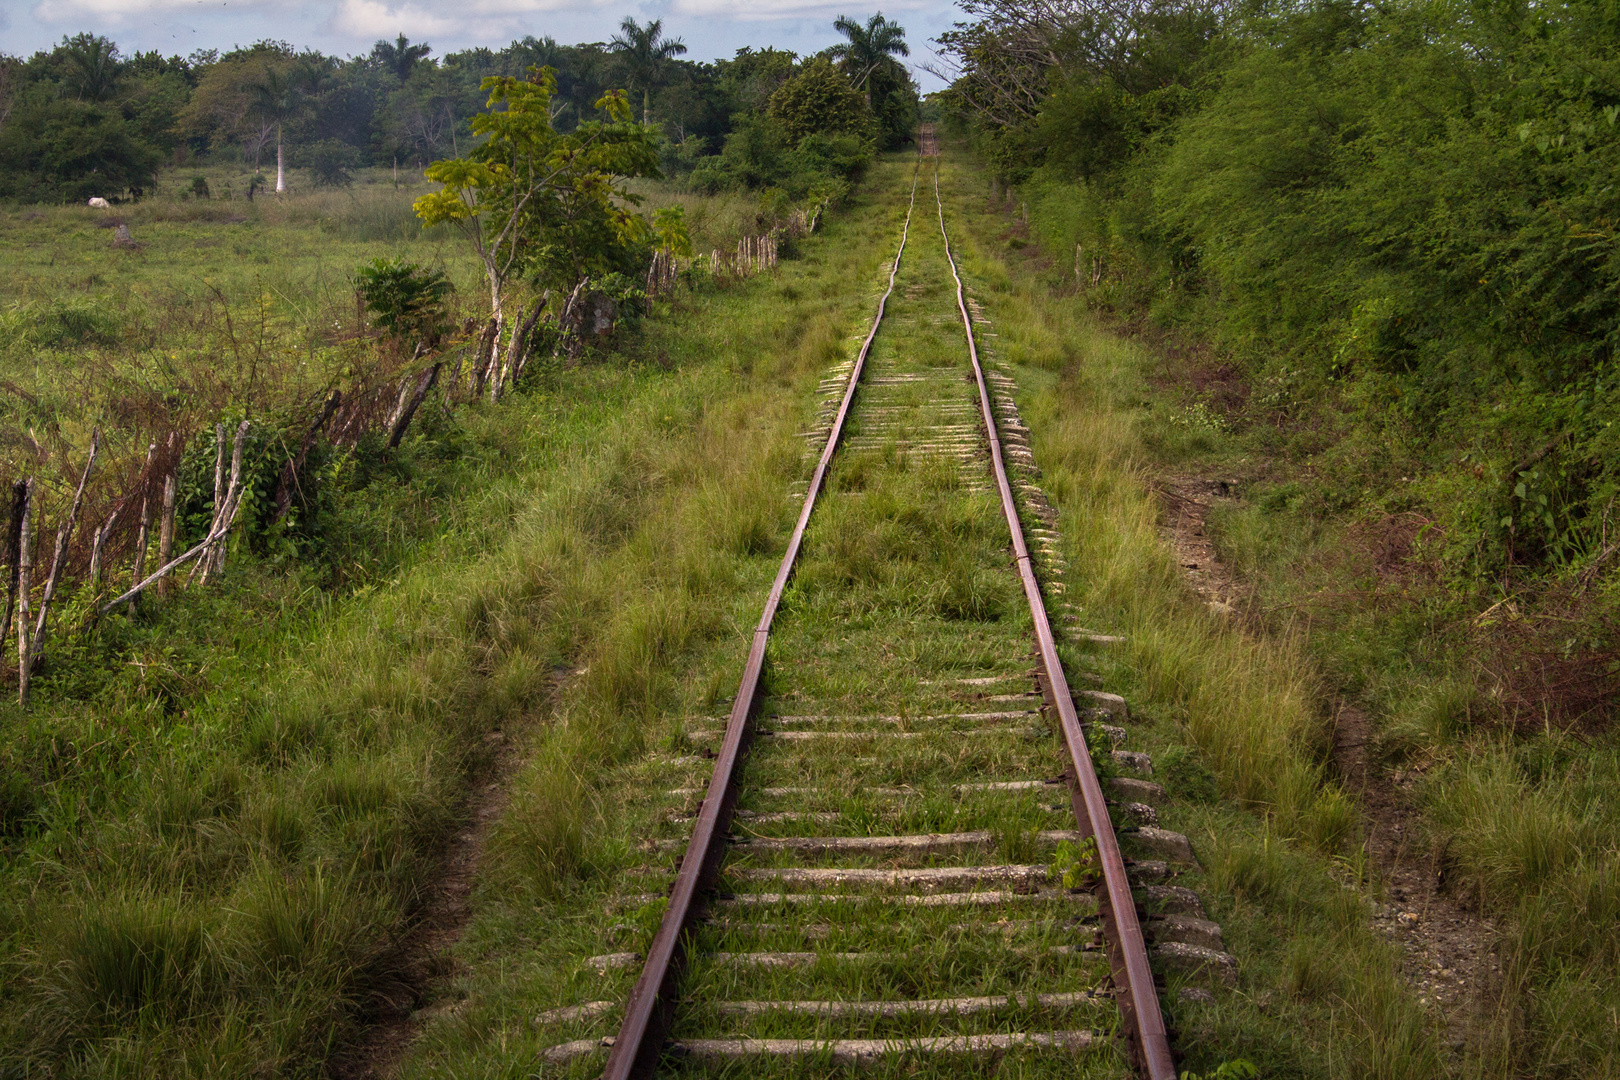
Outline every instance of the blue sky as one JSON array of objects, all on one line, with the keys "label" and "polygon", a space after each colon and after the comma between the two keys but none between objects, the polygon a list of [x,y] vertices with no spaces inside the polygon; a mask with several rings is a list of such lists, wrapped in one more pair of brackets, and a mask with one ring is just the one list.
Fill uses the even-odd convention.
[{"label": "blue sky", "polygon": [[[863,20],[878,8],[829,0],[393,0],[0,0],[0,52],[23,56],[51,46],[65,36],[85,29],[114,38],[126,52],[156,49],[167,54],[210,48],[226,49],[269,37],[339,55],[367,52],[374,41],[401,33],[434,46],[435,55],[477,45],[499,47],[515,37],[548,35],[564,43],[608,39],[624,15],[664,19],[665,33],[683,38],[689,49],[687,58],[704,60],[728,56],[741,46],[774,46],[802,53],[815,51],[839,39],[831,27],[832,18],[845,13]],[[958,17],[951,0],[903,0],[881,4],[883,13],[906,27],[913,67],[934,58],[926,42]],[[918,69],[917,76],[925,91],[938,88],[938,81]]]}]

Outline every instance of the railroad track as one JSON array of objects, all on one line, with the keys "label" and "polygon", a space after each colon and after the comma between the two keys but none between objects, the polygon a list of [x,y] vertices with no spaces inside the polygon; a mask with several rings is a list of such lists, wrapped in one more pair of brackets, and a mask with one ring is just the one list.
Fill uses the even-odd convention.
[{"label": "railroad track", "polygon": [[[1050,621],[1046,606],[1065,607],[1055,514],[1043,496],[1007,373],[981,364],[975,328],[986,325],[966,296],[951,251],[931,132],[925,132],[902,235],[876,315],[859,353],[827,377],[820,426],[804,434],[815,461],[786,553],[771,589],[728,717],[690,717],[675,767],[713,766],[705,785],[693,779],[664,791],[677,835],[647,841],[646,901],[669,900],[648,951],[591,957],[599,972],[641,966],[628,998],[556,1009],[539,1019],[554,1028],[588,1028],[619,1018],[618,1034],[563,1041],[545,1056],[570,1074],[612,1079],[657,1075],[818,1076],[856,1066],[902,1069],[907,1076],[966,1076],[1013,1059],[1021,1076],[1141,1076],[1161,1080],[1175,1075],[1142,923],[1149,916],[1159,958],[1182,971],[1222,977],[1231,967],[1194,894],[1165,883],[1193,855],[1185,837],[1156,828],[1150,760],[1130,750],[1125,701],[1097,689],[1071,690],[1057,647],[1065,635],[1084,648],[1107,648],[1117,640]],[[936,211],[918,213],[919,188]]]}]

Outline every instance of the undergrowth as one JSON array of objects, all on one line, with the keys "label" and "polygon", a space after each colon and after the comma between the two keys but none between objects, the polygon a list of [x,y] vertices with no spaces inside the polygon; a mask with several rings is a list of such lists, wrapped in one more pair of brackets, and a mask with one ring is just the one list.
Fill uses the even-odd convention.
[{"label": "undergrowth", "polygon": [[781,493],[798,465],[799,398],[791,393],[839,351],[843,310],[864,300],[846,284],[875,258],[850,227],[835,223],[772,279],[684,297],[673,319],[651,319],[615,353],[571,372],[551,371],[498,408],[469,407],[452,424],[465,448],[448,462],[422,454],[397,489],[420,502],[393,562],[344,599],[247,557],[233,560],[221,587],[156,601],[125,644],[123,669],[104,680],[76,681],[64,652],[28,714],[0,706],[5,822],[0,879],[0,1074],[100,1076],[318,1075],[378,992],[401,978],[392,944],[412,923],[470,784],[489,774],[503,742],[525,748],[513,811],[491,844],[514,897],[550,895],[585,868],[591,770],[644,748],[647,716],[674,691],[693,653],[733,647],[741,634],[731,598],[773,552],[787,511]]}]

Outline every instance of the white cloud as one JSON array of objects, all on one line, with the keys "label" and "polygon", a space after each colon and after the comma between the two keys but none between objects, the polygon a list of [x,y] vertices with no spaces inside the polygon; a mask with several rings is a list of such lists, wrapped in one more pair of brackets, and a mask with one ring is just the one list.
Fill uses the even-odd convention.
[{"label": "white cloud", "polygon": [[593,7],[604,0],[341,0],[327,24],[331,31],[357,39],[373,39],[402,33],[417,39],[433,36],[454,38],[458,40],[497,40],[517,32],[530,16]]},{"label": "white cloud", "polygon": [[[674,14],[697,17],[717,17],[744,21],[790,19],[844,14],[851,6],[848,0],[674,0],[671,9]],[[885,10],[894,12],[916,10],[930,6],[928,0],[889,0],[881,5]]]},{"label": "white cloud", "polygon": [[390,37],[400,32],[414,38],[440,34],[452,28],[455,24],[452,20],[412,4],[389,5],[381,0],[344,0],[332,17],[330,25],[337,32],[359,38],[374,37]]},{"label": "white cloud", "polygon": [[243,12],[268,7],[274,0],[232,0],[228,3],[217,0],[45,0],[34,8],[32,14],[41,22],[58,23],[92,17],[117,21],[129,16],[160,12],[176,12],[183,11],[201,14],[215,14],[224,11]]}]

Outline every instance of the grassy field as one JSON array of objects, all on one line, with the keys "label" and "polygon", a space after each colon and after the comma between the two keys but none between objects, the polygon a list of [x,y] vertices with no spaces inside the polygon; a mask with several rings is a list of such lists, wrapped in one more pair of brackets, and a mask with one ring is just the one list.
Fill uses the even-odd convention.
[{"label": "grassy field", "polygon": [[[527,767],[547,798],[577,814],[568,796],[575,771],[640,751],[648,712],[685,686],[693,658],[738,647],[736,595],[761,572],[788,507],[779,495],[799,463],[793,437],[815,378],[866,297],[850,288],[883,258],[857,227],[872,212],[857,205],[775,278],[697,295],[645,323],[603,362],[548,375],[500,407],[470,406],[440,420],[378,477],[376,503],[407,502],[413,510],[388,518],[398,555],[345,599],[314,587],[284,567],[238,559],[221,583],[143,608],[109,672],[101,638],[88,639],[83,656],[58,652],[30,713],[0,705],[0,762],[4,769],[0,1023],[0,1073],[82,1076],[318,1075],[375,987],[390,985],[389,943],[409,922],[471,781],[488,773],[500,740],[536,744]],[[520,807],[509,820],[514,888],[546,890],[570,870],[570,816],[548,814],[544,804]],[[267,247],[304,252],[299,299],[318,305],[317,282],[353,257],[389,251],[359,242],[341,257],[324,255],[315,206],[345,205],[343,193],[308,195],[309,222],[265,225]],[[78,276],[96,264],[101,233],[84,228]],[[240,226],[173,224],[174,235],[203,235]],[[150,204],[151,233],[133,232],[157,249],[162,205]],[[7,224],[40,230],[56,210]],[[292,302],[282,330],[298,329]]]},{"label": "grassy field", "polygon": [[[390,946],[419,913],[444,840],[467,825],[466,793],[516,761],[472,894],[473,918],[422,1012],[404,1076],[531,1076],[542,1048],[601,1028],[535,1023],[544,1008],[623,995],[634,972],[596,973],[583,957],[639,947],[661,913],[638,875],[649,837],[676,835],[664,791],[701,782],[689,719],[724,712],[791,515],[820,378],[854,353],[893,251],[911,160],[890,159],[775,276],[682,296],[593,363],[544,373],[503,404],[441,412],[355,492],[348,544],[358,570],[336,591],[288,558],[235,559],[224,579],[62,644],[30,713],[0,704],[0,1076],[318,1076],[397,972]],[[1062,516],[1072,601],[1088,626],[1128,637],[1123,650],[1065,655],[1125,694],[1171,796],[1162,821],[1192,838],[1204,869],[1192,877],[1241,967],[1237,991],[1170,1004],[1188,1069],[1247,1057],[1268,1077],[1614,1076],[1614,936],[1587,932],[1616,916],[1611,788],[1620,760],[1603,737],[1515,736],[1470,725],[1469,695],[1414,607],[1368,605],[1289,633],[1255,636],[1214,615],[1185,589],[1148,483],[1163,468],[1225,467],[1254,451],[1221,431],[1177,423],[1152,351],[1108,334],[1018,255],[974,165],[948,156],[943,187],[965,276],[994,327],[984,345],[1015,371],[1045,489]],[[0,350],[12,447],[28,428],[70,444],[87,432],[95,401],[166,399],[191,384],[209,409],[251,384],[302,392],[348,345],[323,335],[355,317],[345,274],[380,253],[442,265],[474,297],[470,270],[449,238],[392,229],[410,196],[379,175],[351,190],[232,202],[158,199],[120,211],[142,249],[122,250],[79,208],[4,211],[0,231],[23,254],[0,271],[10,329]],[[1018,634],[982,516],[956,476],[903,468],[876,445],[839,461],[837,506],[820,518],[782,628],[794,678],[769,687],[852,704],[924,672],[990,665],[994,651],[961,646],[885,654],[897,630],[955,611],[988,642]],[[1508,981],[1486,1043],[1454,1051],[1400,976],[1401,955],[1368,924],[1382,885],[1362,850],[1355,809],[1330,778],[1322,690],[1347,685],[1374,711],[1390,759],[1420,764],[1436,843],[1449,845],[1448,872],[1502,920]],[[1253,501],[1218,521],[1224,551],[1277,604],[1323,588],[1339,533],[1302,528],[1286,501]],[[993,824],[1014,848],[1048,810],[927,801],[899,812],[843,799],[835,807],[889,831]],[[706,204],[700,250],[751,224],[750,204]],[[1015,762],[916,757],[879,763],[895,779]],[[944,926],[873,925],[830,940],[860,947],[885,933],[941,942]],[[759,779],[839,772],[836,758],[758,761]],[[945,324],[906,343],[919,362],[953,362]],[[257,324],[274,372],[236,359]],[[850,976],[869,991],[896,988],[893,971]]]}]

